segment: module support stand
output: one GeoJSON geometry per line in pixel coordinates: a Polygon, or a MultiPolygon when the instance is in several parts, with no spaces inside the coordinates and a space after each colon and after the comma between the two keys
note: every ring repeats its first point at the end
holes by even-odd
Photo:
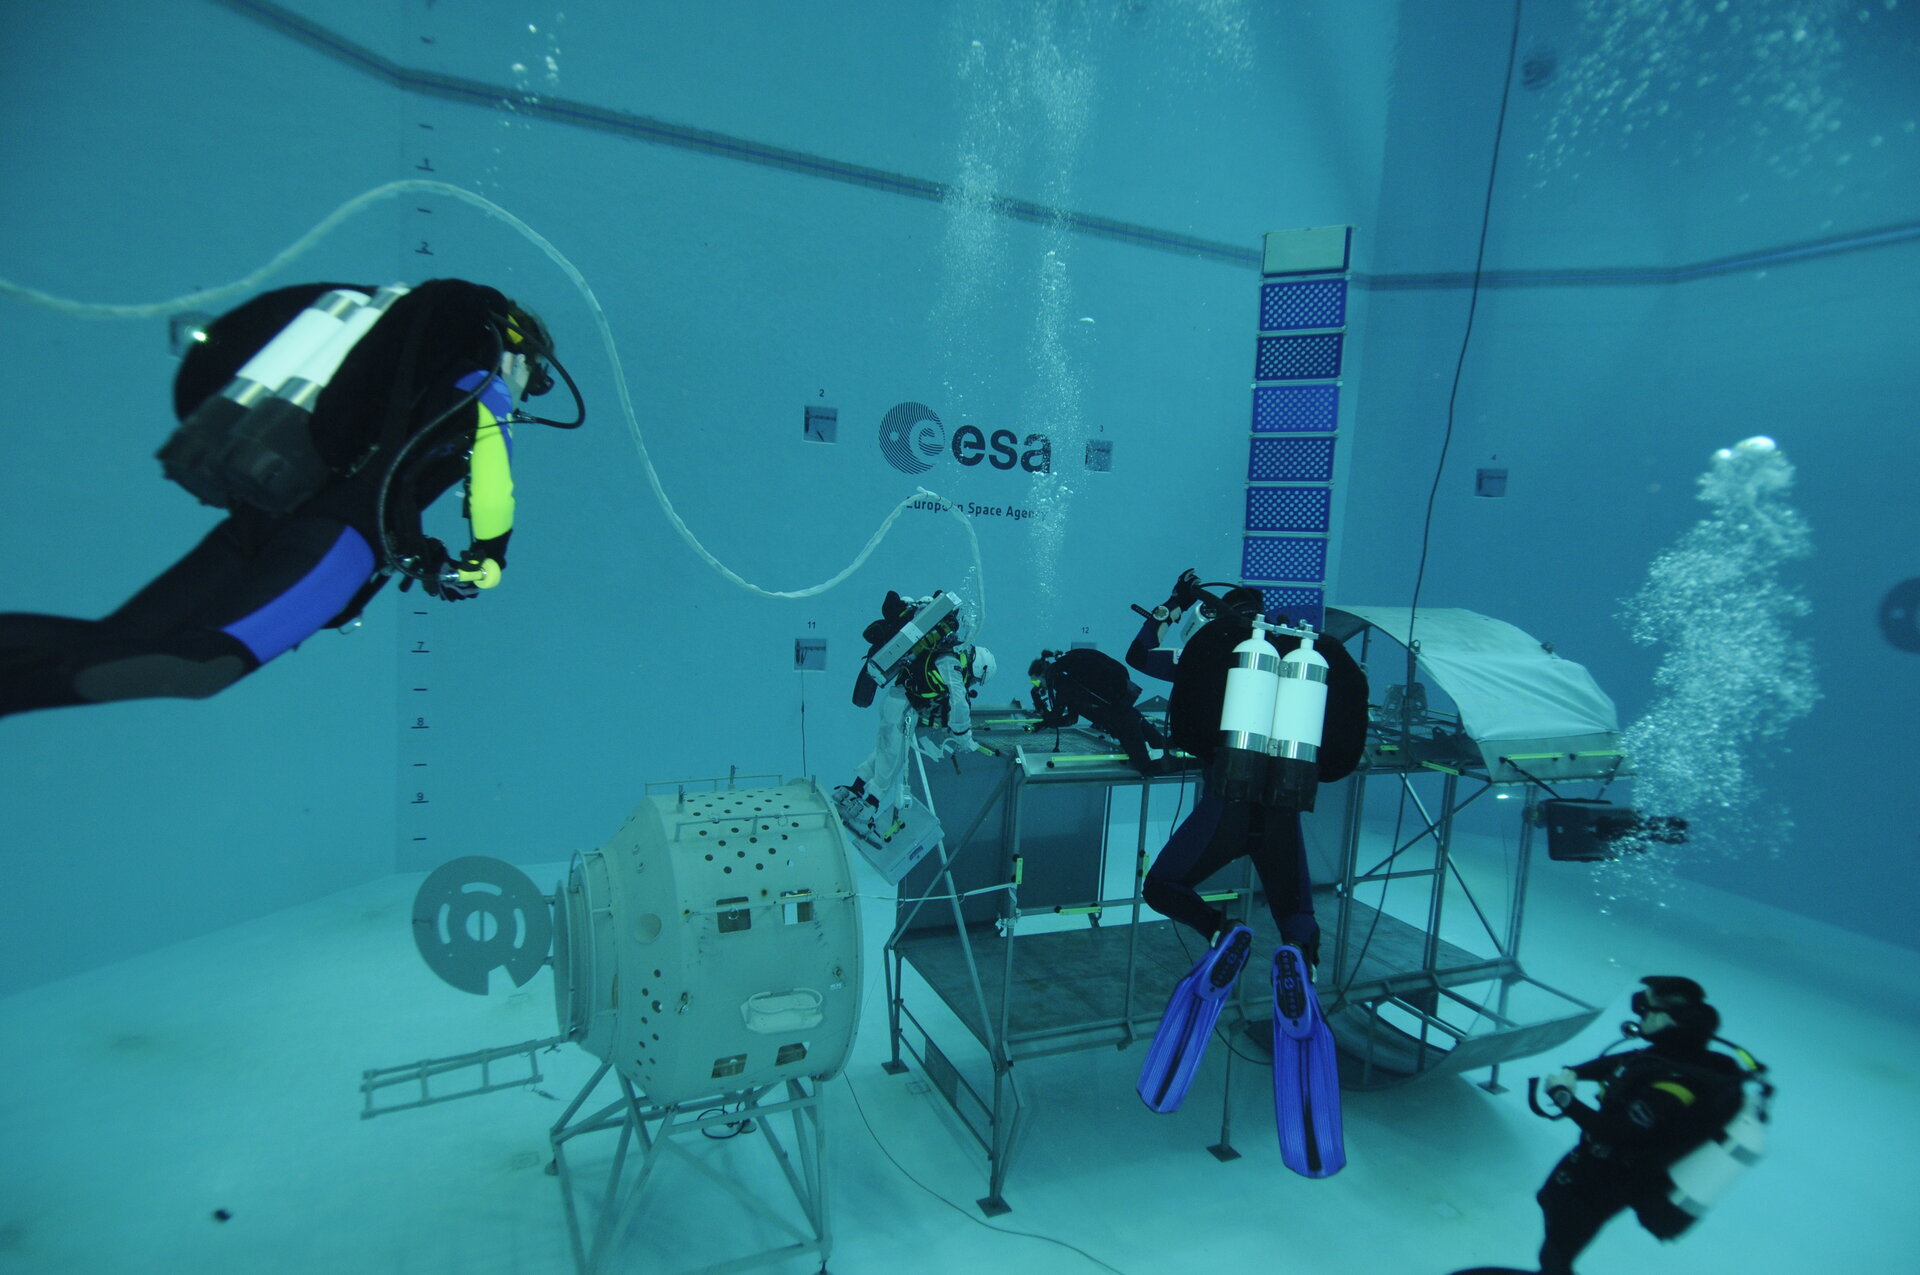
{"type": "Polygon", "coordinates": [[[1225,1163],[1241,1158],[1241,1154],[1231,1145],[1231,1084],[1235,1051],[1230,1038],[1224,1042],[1228,1051],[1225,1061],[1225,1071],[1222,1088],[1222,1117],[1219,1141],[1207,1148],[1216,1160],[1225,1163]]]}
{"type": "Polygon", "coordinates": [[[553,1159],[548,1170],[559,1178],[577,1275],[597,1275],[618,1268],[615,1256],[621,1234],[645,1207],[655,1170],[671,1156],[733,1197],[744,1215],[761,1218],[794,1238],[793,1242],[731,1260],[689,1268],[715,1272],[741,1271],[816,1255],[823,1271],[831,1248],[823,1164],[826,1139],[819,1112],[820,1078],[800,1079],[668,1105],[651,1104],[624,1075],[615,1075],[620,1095],[585,1117],[578,1113],[613,1069],[604,1061],[550,1130],[553,1159]],[[806,1223],[799,1227],[740,1182],[719,1172],[686,1150],[677,1140],[720,1126],[737,1126],[750,1121],[783,1174],[806,1223]],[[598,1132],[617,1132],[618,1138],[603,1187],[599,1187],[591,1237],[585,1236],[579,1199],[597,1194],[575,1177],[567,1149],[574,1138],[598,1132]],[[796,1160],[775,1130],[772,1117],[789,1116],[796,1160]],[[629,1166],[629,1152],[638,1146],[638,1166],[629,1166]]]}
{"type": "MultiPolygon", "coordinates": [[[[961,1091],[983,1110],[991,1134],[984,1138],[963,1114],[962,1121],[980,1142],[989,1159],[989,1193],[975,1202],[987,1218],[1011,1212],[1001,1192],[1025,1109],[1012,1072],[1013,1061],[1008,1047],[1007,1005],[1003,996],[997,1031],[989,1030],[984,1040],[993,1076],[993,1096],[990,1104],[963,1079],[904,1005],[904,959],[897,942],[928,899],[914,900],[890,937],[883,965],[887,979],[891,1056],[882,1069],[896,1075],[908,1070],[901,1056],[903,1017],[920,1031],[923,1049],[916,1057],[959,1114],[961,1091]]],[[[960,890],[953,873],[954,856],[944,835],[934,848],[940,862],[933,895],[949,904],[957,934],[966,935],[966,923],[960,890]]],[[[990,800],[983,805],[958,845],[969,845],[990,811],[1004,804],[1017,842],[1017,801],[1011,796],[1020,770],[1011,766],[990,800]]],[[[970,943],[965,949],[970,993],[984,1024],[996,1022],[970,943]]],[[[937,814],[923,756],[916,748],[914,756],[923,802],[937,814]]],[[[1004,886],[1008,913],[1018,915],[1018,872],[1004,886]]],[[[1011,978],[1012,953],[1009,946],[1003,980],[1011,978]]]]}

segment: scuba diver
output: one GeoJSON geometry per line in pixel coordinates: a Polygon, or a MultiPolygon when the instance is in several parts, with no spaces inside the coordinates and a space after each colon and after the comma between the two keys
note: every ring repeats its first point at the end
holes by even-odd
{"type": "MultiPolygon", "coordinates": [[[[1609,1053],[1530,1083],[1529,1101],[1537,1113],[1552,1119],[1570,1119],[1581,1129],[1578,1144],[1561,1159],[1537,1194],[1545,1229],[1538,1275],[1573,1275],[1573,1262],[1612,1217],[1631,1207],[1645,1229],[1662,1241],[1673,1241],[1689,1228],[1742,1169],[1759,1159],[1771,1086],[1764,1078],[1765,1067],[1737,1046],[1725,1041],[1736,1057],[1713,1050],[1721,1019],[1697,981],[1678,976],[1649,976],[1630,1002],[1638,1020],[1622,1024],[1623,1038],[1643,1040],[1644,1048],[1624,1053],[1609,1053]],[[1579,1081],[1600,1085],[1599,1106],[1590,1106],[1575,1095],[1579,1081]],[[1749,1080],[1760,1090],[1757,1101],[1749,1107],[1746,1090],[1749,1080]],[[1545,1111],[1537,1099],[1542,1089],[1558,1113],[1545,1111]]],[[[1480,1267],[1455,1275],[1532,1275],[1507,1268],[1480,1267]]]]}
{"type": "MultiPolygon", "coordinates": [[[[856,682],[854,703],[868,707],[881,686],[885,687],[875,745],[851,784],[835,788],[834,797],[844,823],[864,844],[884,847],[912,823],[929,823],[932,837],[938,838],[938,821],[912,819],[917,808],[908,791],[908,749],[916,745],[936,761],[979,748],[972,734],[971,701],[996,668],[993,653],[962,638],[959,599],[945,591],[910,600],[891,590],[883,603],[881,616],[862,632],[871,645],[856,682]],[[917,733],[920,727],[934,733],[924,738],[917,733]]],[[[932,844],[921,831],[912,832],[921,854],[932,844]]]]}
{"type": "Polygon", "coordinates": [[[1308,1178],[1328,1178],[1346,1166],[1336,1047],[1311,980],[1321,945],[1300,819],[1313,806],[1318,784],[1339,781],[1358,767],[1367,737],[1368,689],[1365,674],[1337,639],[1261,615],[1265,596],[1256,587],[1232,586],[1217,596],[1190,571],[1183,572],[1166,604],[1148,613],[1128,655],[1135,667],[1173,680],[1169,724],[1172,743],[1204,766],[1196,808],[1169,839],[1147,873],[1141,892],[1149,906],[1203,936],[1209,948],[1175,988],[1148,1051],[1135,1091],[1152,1111],[1177,1111],[1198,1068],[1219,1012],[1251,954],[1253,929],[1205,900],[1198,887],[1234,860],[1247,856],[1257,873],[1281,940],[1271,960],[1273,1065],[1276,1130],[1285,1167],[1308,1178]]]}
{"type": "Polygon", "coordinates": [[[1129,647],[1125,660],[1128,666],[1159,680],[1172,682],[1181,646],[1200,626],[1214,618],[1217,600],[1203,589],[1196,572],[1189,567],[1177,578],[1167,600],[1150,611],[1135,605],[1135,611],[1142,615],[1144,622],[1129,647]]]}
{"type": "Polygon", "coordinates": [[[492,288],[458,279],[437,279],[408,288],[316,283],[268,291],[208,324],[182,359],[172,388],[179,427],[157,454],[167,476],[228,515],[193,549],[108,616],[96,621],[37,614],[0,614],[0,716],[31,710],[152,697],[207,698],[256,670],[324,627],[346,628],[394,573],[442,601],[460,601],[499,583],[513,523],[510,425],[524,421],[575,429],[585,419],[577,388],[555,359],[551,337],[534,313],[492,288]],[[457,558],[422,530],[422,511],[462,480],[472,542],[457,558]],[[568,423],[526,415],[520,404],[553,388],[552,368],[565,378],[580,412],[568,423]]]}
{"type": "Polygon", "coordinates": [[[1141,689],[1128,678],[1122,663],[1095,649],[1083,647],[1064,652],[1045,650],[1029,666],[1033,708],[1040,719],[1024,729],[1034,731],[1071,726],[1083,717],[1096,729],[1120,742],[1131,764],[1142,776],[1151,777],[1179,770],[1180,760],[1168,750],[1167,736],[1135,707],[1141,689]]]}
{"type": "MultiPolygon", "coordinates": [[[[1312,910],[1311,888],[1300,825],[1300,811],[1257,800],[1229,799],[1210,775],[1203,775],[1200,796],[1191,815],[1176,829],[1148,871],[1143,896],[1155,910],[1188,926],[1213,945],[1233,927],[1226,914],[1200,897],[1199,884],[1242,855],[1251,858],[1284,942],[1299,948],[1313,965],[1318,963],[1319,927],[1312,910]]],[[[1160,616],[1149,615],[1128,654],[1135,669],[1173,680],[1169,723],[1172,744],[1210,769],[1219,748],[1227,678],[1236,645],[1249,638],[1264,597],[1256,587],[1232,586],[1221,597],[1207,592],[1190,569],[1182,574],[1160,616]],[[1166,626],[1186,628],[1191,634],[1175,653],[1164,646],[1166,626]]],[[[1326,663],[1328,696],[1316,770],[1319,783],[1335,783],[1357,769],[1364,747],[1368,719],[1366,675],[1340,642],[1323,634],[1312,645],[1326,663]]],[[[1267,637],[1279,656],[1300,645],[1298,638],[1267,637]]]]}

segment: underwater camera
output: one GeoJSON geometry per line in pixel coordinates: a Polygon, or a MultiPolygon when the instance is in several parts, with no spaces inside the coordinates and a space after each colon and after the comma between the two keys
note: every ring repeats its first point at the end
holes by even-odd
{"type": "Polygon", "coordinates": [[[1555,798],[1542,802],[1538,817],[1547,830],[1548,853],[1552,860],[1578,862],[1605,862],[1648,850],[1654,844],[1679,845],[1688,841],[1688,823],[1676,816],[1643,815],[1635,810],[1599,799],[1555,798]]]}

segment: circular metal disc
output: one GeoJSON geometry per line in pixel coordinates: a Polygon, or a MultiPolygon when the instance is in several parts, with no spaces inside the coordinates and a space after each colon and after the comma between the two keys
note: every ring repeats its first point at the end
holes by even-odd
{"type": "Polygon", "coordinates": [[[486,995],[491,971],[503,967],[516,986],[526,984],[545,963],[552,934],[552,920],[548,898],[521,870],[503,861],[478,855],[451,860],[430,873],[415,896],[412,933],[424,961],[442,980],[463,991],[486,995]]]}

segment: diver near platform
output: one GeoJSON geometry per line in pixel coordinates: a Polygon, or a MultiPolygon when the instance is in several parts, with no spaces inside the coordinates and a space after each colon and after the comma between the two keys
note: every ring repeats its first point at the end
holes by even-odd
{"type": "Polygon", "coordinates": [[[834,789],[835,808],[865,855],[891,881],[897,882],[941,836],[937,819],[908,793],[908,763],[914,746],[937,761],[981,748],[972,734],[972,700],[996,668],[992,652],[963,638],[959,599],[943,591],[913,600],[890,590],[882,604],[881,615],[862,632],[869,644],[852,696],[856,706],[868,707],[883,687],[875,745],[850,784],[834,789]]]}
{"type": "Polygon", "coordinates": [[[1181,760],[1169,751],[1168,737],[1135,706],[1141,689],[1129,679],[1123,664],[1090,646],[1064,652],[1045,650],[1028,666],[1033,708],[1039,719],[1024,728],[1030,732],[1072,726],[1083,717],[1097,730],[1114,738],[1121,745],[1134,769],[1147,778],[1180,770],[1181,760]]]}
{"type": "MultiPolygon", "coordinates": [[[[1558,1162],[1537,1195],[1545,1227],[1537,1275],[1574,1275],[1573,1263],[1610,1219],[1631,1208],[1649,1234],[1669,1243],[1683,1234],[1764,1151],[1764,1128],[1771,1091],[1765,1068],[1742,1049],[1717,1037],[1721,1017],[1696,981],[1678,976],[1649,976],[1630,1003],[1638,1019],[1622,1025],[1624,1039],[1644,1041],[1644,1048],[1602,1056],[1555,1072],[1530,1085],[1529,1100],[1538,1115],[1574,1121],[1581,1133],[1577,1145],[1558,1162]],[[1575,1088],[1583,1081],[1601,1086],[1597,1108],[1577,1098],[1575,1088]],[[1542,1089],[1557,1112],[1548,1112],[1536,1099],[1542,1089]],[[1711,1048],[1716,1041],[1735,1051],[1731,1056],[1711,1048]]],[[[1455,1275],[1535,1275],[1510,1268],[1476,1267],[1455,1275]]]]}
{"type": "MultiPolygon", "coordinates": [[[[1171,742],[1206,768],[1193,812],[1173,833],[1149,870],[1144,889],[1146,901],[1159,912],[1191,928],[1211,945],[1232,926],[1227,914],[1200,897],[1199,885],[1242,855],[1251,858],[1282,940],[1301,949],[1311,964],[1318,964],[1319,927],[1312,910],[1311,885],[1300,825],[1301,808],[1227,792],[1211,772],[1221,745],[1220,725],[1235,647],[1250,637],[1264,597],[1258,589],[1236,585],[1217,597],[1204,591],[1191,571],[1182,574],[1169,601],[1175,614],[1147,620],[1129,652],[1135,667],[1151,675],[1163,668],[1174,682],[1169,719],[1171,742]],[[1154,645],[1164,626],[1208,614],[1175,653],[1154,645]]],[[[1366,740],[1368,687],[1365,674],[1340,642],[1322,633],[1312,645],[1326,665],[1327,701],[1315,764],[1317,783],[1336,783],[1358,768],[1366,740]]],[[[1268,643],[1280,657],[1299,645],[1299,639],[1268,636],[1268,643]]]]}
{"type": "Polygon", "coordinates": [[[207,698],[247,676],[325,627],[347,627],[393,573],[444,602],[462,600],[499,583],[513,523],[510,427],[521,420],[575,428],[521,413],[522,401],[552,389],[553,342],[537,316],[490,286],[441,278],[408,288],[316,283],[267,291],[208,324],[182,358],[172,389],[179,427],[158,453],[166,475],[227,515],[189,553],[101,620],[23,613],[0,614],[0,716],[38,709],[154,697],[207,698]],[[456,558],[422,529],[422,511],[463,480],[472,544],[456,558]]]}
{"type": "Polygon", "coordinates": [[[1201,897],[1199,885],[1239,857],[1251,859],[1282,940],[1271,961],[1275,1117],[1284,1164],[1311,1179],[1332,1176],[1346,1165],[1334,1041],[1310,978],[1320,947],[1299,815],[1313,806],[1318,784],[1347,777],[1361,760],[1368,720],[1366,675],[1338,641],[1260,614],[1265,597],[1258,589],[1236,585],[1216,597],[1190,571],[1182,573],[1167,603],[1147,617],[1128,655],[1135,668],[1170,671],[1174,686],[1169,719],[1172,742],[1204,766],[1195,812],[1174,832],[1146,875],[1142,892],[1149,906],[1205,937],[1209,949],[1172,995],[1135,1088],[1156,1112],[1176,1110],[1199,1063],[1221,1002],[1251,955],[1251,929],[1201,897]],[[1178,649],[1168,646],[1168,630],[1178,630],[1178,649]]]}

